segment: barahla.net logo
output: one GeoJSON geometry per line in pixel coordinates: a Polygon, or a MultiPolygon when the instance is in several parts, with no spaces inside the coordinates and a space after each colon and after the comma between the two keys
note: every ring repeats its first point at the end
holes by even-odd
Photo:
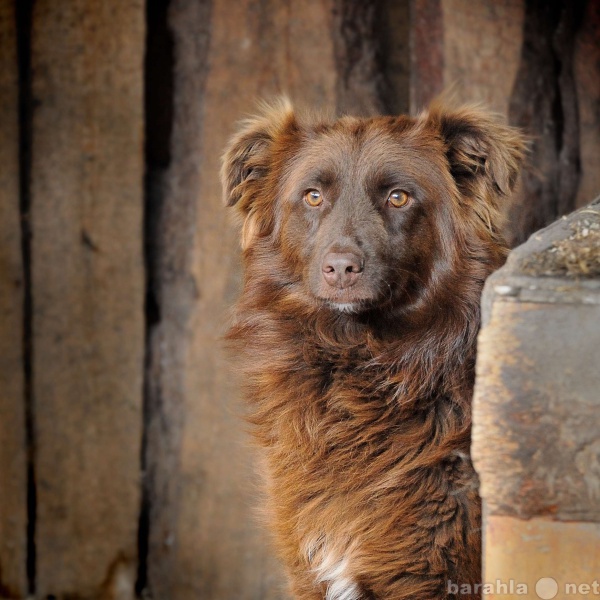
{"type": "Polygon", "coordinates": [[[528,592],[528,584],[516,582],[513,578],[505,582],[498,579],[494,582],[483,583],[479,582],[475,583],[456,583],[450,580],[447,581],[447,593],[452,594],[456,596],[463,595],[469,596],[483,593],[487,594],[506,595],[526,595],[528,592]]]}
{"type": "MultiPolygon", "coordinates": [[[[492,594],[496,596],[507,595],[526,595],[530,592],[528,584],[511,579],[507,581],[498,579],[494,582],[476,583],[457,583],[450,580],[447,581],[447,593],[459,597],[463,595],[467,596],[477,594],[492,594]]],[[[600,582],[596,580],[589,582],[579,583],[567,582],[560,585],[553,577],[541,577],[535,584],[535,594],[542,600],[553,600],[561,590],[561,597],[571,595],[588,596],[600,596],[600,582]]]]}

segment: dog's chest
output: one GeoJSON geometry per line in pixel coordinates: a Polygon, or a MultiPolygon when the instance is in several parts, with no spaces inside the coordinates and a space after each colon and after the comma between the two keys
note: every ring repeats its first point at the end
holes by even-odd
{"type": "Polygon", "coordinates": [[[368,515],[369,488],[381,483],[388,475],[385,468],[374,465],[373,456],[392,451],[393,431],[398,425],[394,411],[390,411],[381,392],[377,390],[377,378],[373,375],[365,377],[365,372],[346,366],[328,371],[322,370],[315,378],[311,388],[305,385],[304,389],[310,399],[295,413],[296,423],[294,429],[300,433],[293,452],[297,452],[297,472],[291,475],[298,488],[299,497],[307,500],[304,506],[300,500],[299,528],[301,532],[300,551],[316,584],[323,587],[326,600],[362,600],[363,596],[356,567],[356,554],[361,552],[364,540],[360,532],[368,515]]]}

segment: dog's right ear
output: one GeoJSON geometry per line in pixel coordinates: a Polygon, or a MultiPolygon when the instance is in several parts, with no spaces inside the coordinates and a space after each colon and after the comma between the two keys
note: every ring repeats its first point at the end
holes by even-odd
{"type": "MultiPolygon", "coordinates": [[[[270,160],[270,148],[275,138],[294,117],[292,105],[287,98],[283,97],[273,103],[263,105],[260,114],[243,122],[239,131],[232,138],[223,157],[221,176],[225,205],[230,206],[236,205],[246,194],[249,182],[257,182],[264,178],[268,171],[270,160]]],[[[251,199],[249,198],[239,205],[240,211],[248,212],[251,199]]]]}

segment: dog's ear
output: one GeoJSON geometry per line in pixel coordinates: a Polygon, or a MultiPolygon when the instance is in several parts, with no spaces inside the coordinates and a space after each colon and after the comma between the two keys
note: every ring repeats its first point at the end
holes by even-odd
{"type": "MultiPolygon", "coordinates": [[[[294,118],[292,105],[287,98],[281,98],[271,104],[264,104],[259,115],[242,122],[240,129],[231,139],[223,157],[221,172],[221,179],[226,206],[236,205],[244,195],[248,182],[261,180],[268,171],[270,160],[270,148],[275,138],[285,125],[294,118]]],[[[243,212],[248,212],[249,206],[244,205],[239,207],[243,212]]]]}
{"type": "Polygon", "coordinates": [[[520,131],[503,123],[500,117],[476,107],[467,107],[456,109],[447,109],[441,100],[434,103],[422,117],[438,134],[443,140],[451,174],[463,199],[470,204],[475,212],[491,231],[496,231],[502,226],[504,218],[500,204],[503,197],[508,196],[514,189],[526,148],[526,138],[520,131]]]}
{"type": "Polygon", "coordinates": [[[435,103],[429,108],[428,120],[436,126],[446,145],[448,159],[452,174],[460,189],[468,189],[478,179],[485,179],[484,183],[503,195],[509,195],[514,187],[525,151],[525,138],[519,130],[505,125],[496,115],[475,107],[468,107],[452,110],[445,109],[441,103],[435,103]]]}

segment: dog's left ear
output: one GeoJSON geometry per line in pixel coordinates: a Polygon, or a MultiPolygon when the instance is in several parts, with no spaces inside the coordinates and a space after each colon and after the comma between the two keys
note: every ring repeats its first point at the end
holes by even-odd
{"type": "Polygon", "coordinates": [[[440,102],[432,105],[425,117],[428,123],[434,127],[445,142],[447,157],[452,175],[461,193],[474,199],[492,201],[499,196],[509,195],[513,190],[526,149],[525,138],[519,130],[506,125],[495,115],[475,107],[447,110],[440,102]]]}

